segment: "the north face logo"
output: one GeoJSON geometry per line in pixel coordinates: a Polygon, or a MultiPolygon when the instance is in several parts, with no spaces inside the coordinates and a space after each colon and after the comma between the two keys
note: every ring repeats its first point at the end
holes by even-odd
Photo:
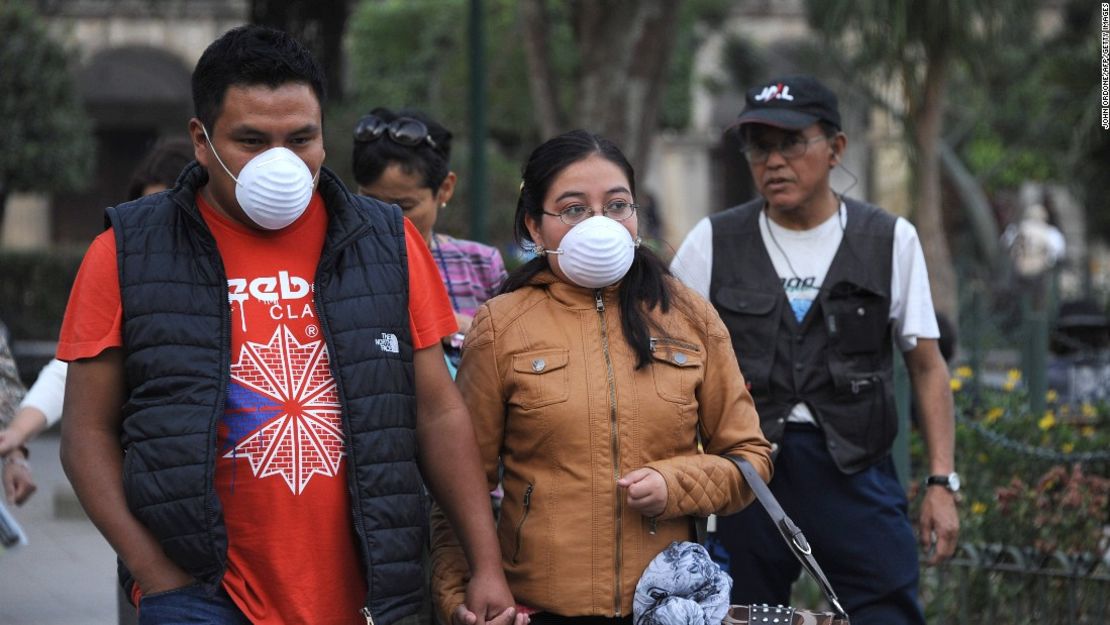
{"type": "Polygon", "coordinates": [[[396,335],[389,333],[382,333],[381,338],[375,339],[375,343],[382,351],[392,353],[399,353],[399,344],[396,335]]]}
{"type": "Polygon", "coordinates": [[[779,83],[777,84],[768,86],[763,89],[762,92],[754,97],[755,100],[765,102],[778,99],[790,101],[795,100],[791,94],[789,86],[779,83]]]}

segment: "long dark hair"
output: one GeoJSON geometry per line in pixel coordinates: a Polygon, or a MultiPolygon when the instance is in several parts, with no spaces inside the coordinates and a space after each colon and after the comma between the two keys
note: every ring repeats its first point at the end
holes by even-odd
{"type": "MultiPolygon", "coordinates": [[[[635,175],[631,164],[616,145],[603,137],[581,130],[574,130],[546,141],[534,150],[523,167],[521,188],[514,220],[514,238],[524,249],[536,246],[527,227],[526,217],[531,217],[537,224],[542,220],[544,198],[558,175],[570,165],[594,155],[600,156],[618,166],[627,177],[631,192],[635,198],[635,175]]],[[[646,246],[638,246],[630,269],[621,282],[618,291],[624,338],[637,355],[637,370],[651,362],[650,333],[657,326],[647,313],[657,307],[664,313],[669,311],[673,297],[667,265],[646,246]]],[[[512,272],[505,281],[501,291],[507,293],[527,285],[535,275],[549,267],[547,256],[541,254],[512,272]]]]}

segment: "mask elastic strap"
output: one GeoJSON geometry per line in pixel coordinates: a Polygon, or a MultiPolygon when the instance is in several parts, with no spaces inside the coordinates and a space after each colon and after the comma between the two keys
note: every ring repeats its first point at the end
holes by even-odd
{"type": "Polygon", "coordinates": [[[233,175],[223,162],[215,148],[213,143],[203,123],[202,126],[202,130],[211,149],[218,162],[231,179],[238,185],[239,183],[237,177],[233,175]]]}

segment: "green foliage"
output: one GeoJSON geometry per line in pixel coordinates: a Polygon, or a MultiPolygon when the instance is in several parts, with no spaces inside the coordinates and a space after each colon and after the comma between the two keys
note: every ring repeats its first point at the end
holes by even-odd
{"type": "MultiPolygon", "coordinates": [[[[956,459],[961,478],[960,536],[962,564],[923,569],[921,594],[929,622],[1016,624],[1029,622],[1036,611],[1072,618],[1069,623],[1104,622],[1094,617],[1104,614],[1106,582],[1097,580],[1094,566],[1105,553],[1104,526],[1110,506],[1110,463],[1103,458],[1110,447],[1110,406],[1086,404],[1075,406],[1061,403],[1053,391],[1047,394],[1045,413],[1031,414],[1019,371],[1013,370],[985,389],[982,377],[967,367],[959,367],[951,380],[957,410],[956,459]]],[[[911,514],[915,519],[920,512],[920,483],[911,487],[911,514]]],[[[910,450],[918,467],[925,465],[924,448],[917,439],[910,450]]],[[[1055,617],[1044,622],[1066,622],[1055,617]]]]}
{"type": "MultiPolygon", "coordinates": [[[[387,0],[380,2],[360,2],[349,21],[348,41],[350,72],[347,110],[336,118],[343,128],[351,128],[358,116],[377,106],[421,109],[453,131],[452,169],[460,175],[455,199],[439,220],[441,230],[466,237],[467,216],[464,211],[469,195],[468,112],[467,3],[462,0],[387,0]]],[[[515,3],[505,0],[486,2],[487,84],[487,115],[491,144],[486,151],[491,183],[488,219],[491,239],[500,244],[509,243],[520,165],[529,150],[540,140],[532,117],[526,64],[520,42],[515,3]]],[[[551,34],[554,50],[570,50],[570,32],[564,20],[555,22],[551,34]]],[[[556,72],[571,72],[567,55],[556,55],[556,72]]],[[[342,174],[349,175],[349,161],[342,174]]]]}
{"type": "Polygon", "coordinates": [[[1015,145],[1007,145],[1001,135],[992,129],[982,128],[965,145],[962,151],[965,163],[981,182],[988,193],[1017,188],[1025,181],[1049,181],[1058,169],[1044,151],[1036,149],[1031,146],[1015,145]]]}
{"type": "MultiPolygon", "coordinates": [[[[461,208],[468,204],[469,193],[467,20],[469,3],[462,0],[364,0],[356,6],[349,21],[347,41],[349,70],[347,103],[328,111],[328,123],[351,129],[358,116],[377,106],[422,109],[454,132],[452,167],[460,176],[455,199],[441,217],[439,229],[466,237],[467,214],[461,208]]],[[[490,142],[487,148],[491,203],[487,217],[492,242],[506,247],[512,239],[512,218],[517,198],[521,164],[541,139],[534,115],[518,3],[512,0],[485,1],[487,77],[486,103],[490,142]]],[[[690,117],[690,91],[694,54],[708,30],[722,24],[731,6],[727,0],[692,0],[683,5],[676,46],[667,71],[668,80],[661,109],[662,125],[669,128],[684,128],[690,117]]],[[[548,45],[559,110],[573,115],[580,67],[573,25],[573,3],[548,2],[548,45]]],[[[350,152],[350,140],[329,140],[330,164],[349,177],[349,156],[335,156],[350,152]]]]}
{"type": "Polygon", "coordinates": [[[1008,22],[1009,37],[997,41],[989,53],[977,56],[953,77],[949,107],[951,127],[971,130],[957,133],[952,137],[969,167],[989,192],[1015,188],[1026,180],[1078,182],[1076,173],[1086,159],[1081,156],[1084,137],[1106,134],[1096,131],[1093,84],[1089,77],[1098,72],[1095,48],[1084,43],[1095,39],[1091,6],[1086,6],[1087,19],[1065,19],[1063,29],[1047,40],[1037,36],[1032,19],[1015,19],[1008,22]]]}
{"type": "MultiPolygon", "coordinates": [[[[468,123],[467,3],[461,0],[388,0],[360,3],[351,18],[348,33],[350,68],[349,91],[352,99],[362,104],[365,111],[379,105],[394,108],[417,108],[427,111],[459,135],[468,123]]],[[[515,3],[504,0],[486,2],[487,103],[490,133],[500,143],[510,147],[533,143],[537,138],[533,130],[526,64],[519,40],[515,3]]],[[[553,50],[569,49],[569,29],[553,28],[552,39],[553,50]]],[[[557,69],[568,69],[565,63],[557,63],[557,69]]]]}
{"type": "Polygon", "coordinates": [[[689,124],[692,104],[691,97],[692,80],[699,80],[694,71],[694,64],[696,53],[710,30],[722,26],[729,13],[730,3],[725,0],[690,0],[682,5],[679,17],[680,22],[675,44],[669,63],[661,110],[661,127],[682,130],[689,124]]]}
{"type": "MultiPolygon", "coordinates": [[[[970,368],[960,366],[951,380],[959,419],[956,434],[956,457],[962,480],[961,541],[980,544],[1002,543],[1048,555],[1057,549],[1072,555],[1098,552],[1110,494],[1110,464],[1104,460],[1079,464],[1086,452],[1100,453],[1110,449],[1110,406],[1087,404],[1075,406],[1060,402],[1055,392],[1049,391],[1044,414],[1029,413],[1029,399],[1018,371],[1010,371],[999,388],[983,388],[970,368]]],[[[918,441],[912,451],[920,464],[924,462],[924,450],[918,441]]]]}
{"type": "Polygon", "coordinates": [[[0,151],[0,195],[10,191],[59,191],[79,188],[87,179],[92,168],[93,146],[89,120],[78,99],[67,61],[70,56],[63,47],[52,40],[29,2],[22,0],[10,0],[0,4],[0,135],[4,142],[4,149],[0,151]]]}
{"type": "Polygon", "coordinates": [[[61,249],[47,252],[22,252],[0,251],[0,266],[3,270],[0,274],[0,319],[8,326],[14,340],[57,340],[70,290],[82,257],[82,251],[61,249]]]}

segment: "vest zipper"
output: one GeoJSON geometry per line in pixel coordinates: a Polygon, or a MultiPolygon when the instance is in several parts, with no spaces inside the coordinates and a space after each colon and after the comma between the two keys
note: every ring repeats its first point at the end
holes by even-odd
{"type": "Polygon", "coordinates": [[[621,489],[615,485],[620,478],[620,452],[618,424],[616,406],[615,379],[609,345],[602,290],[598,289],[595,293],[595,301],[598,314],[602,347],[607,369],[607,379],[609,392],[610,440],[613,465],[615,517],[615,536],[614,547],[615,567],[614,590],[614,617],[619,617],[621,612],[622,527],[622,496],[621,489]]]}
{"type": "Polygon", "coordinates": [[[513,564],[517,563],[519,554],[522,546],[522,533],[524,525],[529,513],[531,497],[534,487],[530,482],[524,492],[522,514],[521,518],[517,525],[516,532],[516,537],[515,550],[512,559],[513,564]]]}
{"type": "MultiPolygon", "coordinates": [[[[231,313],[230,302],[222,308],[221,327],[227,351],[221,358],[221,387],[216,406],[209,424],[208,453],[213,455],[217,447],[218,436],[217,432],[218,420],[224,414],[231,376],[230,372],[231,344],[231,313]]],[[[215,523],[216,514],[211,503],[218,500],[215,484],[215,474],[218,458],[209,463],[206,469],[205,504],[205,511],[208,521],[208,532],[210,536],[215,523]]],[[[208,242],[214,255],[220,280],[219,287],[223,293],[227,293],[228,285],[226,268],[216,245],[214,236],[198,214],[196,218],[200,221],[209,238],[208,242]]],[[[220,579],[226,573],[228,556],[226,547],[221,555],[217,549],[217,561],[222,557],[220,579]]],[[[215,541],[211,540],[214,547],[215,541]]]]}
{"type": "MultiPolygon", "coordinates": [[[[338,372],[329,324],[327,319],[326,310],[322,303],[320,289],[314,287],[314,300],[323,339],[328,350],[331,366],[331,373],[335,382],[343,417],[341,423],[345,438],[348,465],[347,470],[347,487],[351,501],[351,510],[357,538],[363,554],[367,585],[366,603],[360,611],[370,625],[375,625],[369,609],[370,599],[373,595],[373,566],[366,538],[365,529],[361,511],[361,505],[354,483],[357,474],[354,468],[355,456],[353,448],[353,437],[348,418],[348,407],[342,380],[338,372]]],[[[322,273],[318,270],[314,284],[318,286],[324,284],[321,280],[322,273]]]]}

